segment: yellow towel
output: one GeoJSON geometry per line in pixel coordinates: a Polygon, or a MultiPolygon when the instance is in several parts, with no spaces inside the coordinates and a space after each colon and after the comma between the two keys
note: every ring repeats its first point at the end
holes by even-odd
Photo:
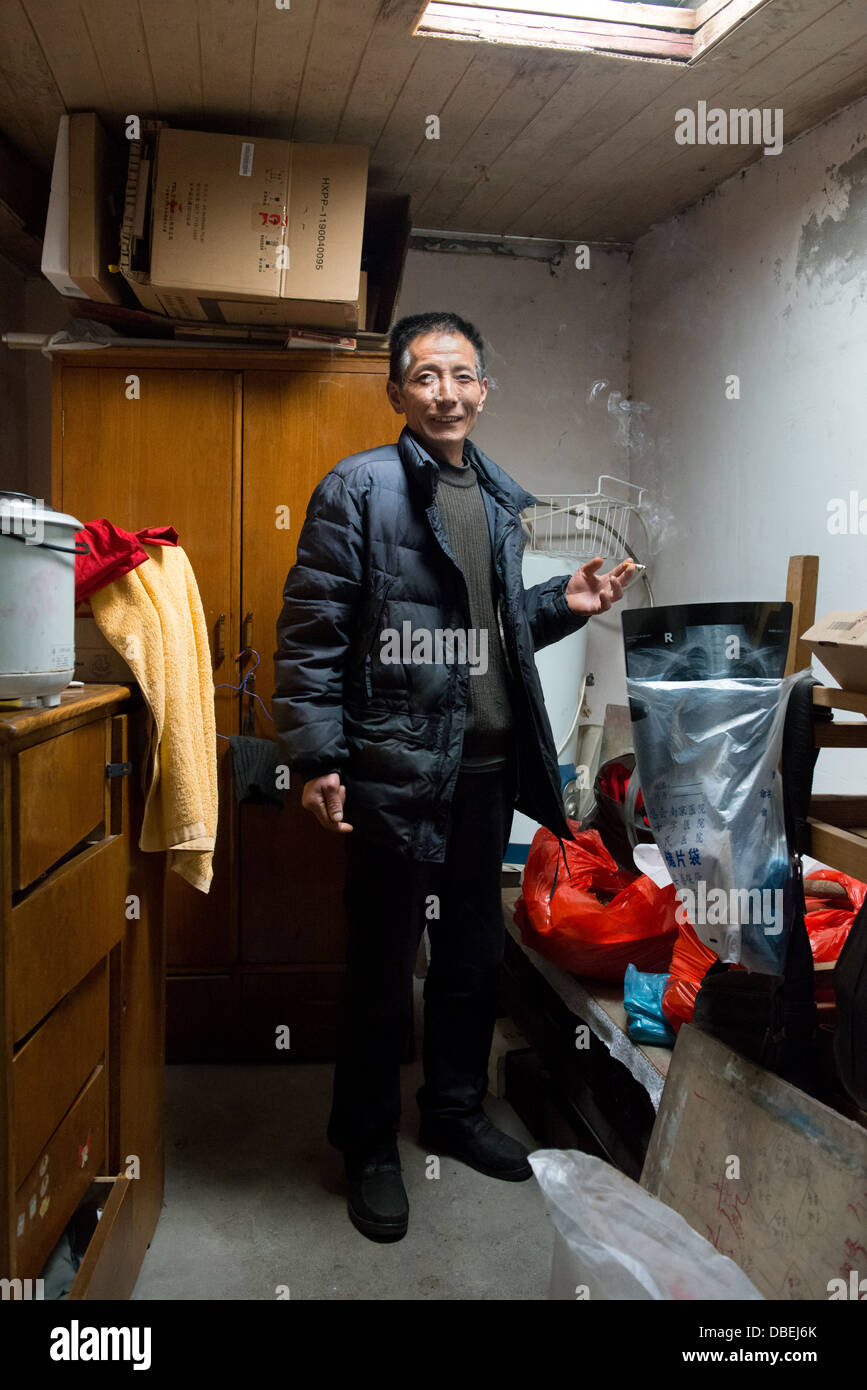
{"type": "Polygon", "coordinates": [[[181,547],[144,544],[149,560],[89,596],[96,624],[115,649],[124,657],[139,685],[151,716],[148,785],[139,847],[144,851],[169,850],[169,866],[203,893],[209,892],[213,876],[212,861],[217,827],[218,805],[214,688],[208,635],[200,594],[189,559],[181,547]]]}

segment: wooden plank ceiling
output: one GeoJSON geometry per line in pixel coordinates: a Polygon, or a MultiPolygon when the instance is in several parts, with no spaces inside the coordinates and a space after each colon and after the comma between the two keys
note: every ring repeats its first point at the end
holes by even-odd
{"type": "Polygon", "coordinates": [[[181,126],[370,146],[372,185],[411,193],[416,228],[563,239],[633,242],[646,228],[692,202],[762,154],[755,145],[679,145],[674,138],[676,110],[705,101],[709,107],[781,107],[786,141],[867,92],[867,3],[863,0],[769,0],[696,64],[412,36],[423,9],[422,0],[291,0],[290,9],[278,9],[275,0],[2,0],[0,7],[0,133],[45,175],[50,172],[58,118],[63,111],[95,110],[118,136],[127,113],[154,115],[181,126]],[[439,116],[440,139],[426,139],[426,117],[439,116]]]}

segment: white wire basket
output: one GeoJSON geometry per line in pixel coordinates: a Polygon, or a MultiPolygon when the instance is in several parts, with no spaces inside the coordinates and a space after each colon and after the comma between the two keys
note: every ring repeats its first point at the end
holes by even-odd
{"type": "Polygon", "coordinates": [[[621,560],[637,547],[636,518],[645,532],[644,520],[639,510],[646,489],[608,475],[600,475],[596,493],[551,494],[541,498],[522,513],[522,523],[531,551],[570,558],[588,558],[599,555],[606,559],[621,560]]]}

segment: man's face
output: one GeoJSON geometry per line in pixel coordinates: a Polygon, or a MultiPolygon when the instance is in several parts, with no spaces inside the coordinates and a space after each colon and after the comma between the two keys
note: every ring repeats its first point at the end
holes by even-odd
{"type": "Polygon", "coordinates": [[[473,345],[462,335],[443,332],[432,332],[417,336],[409,345],[410,361],[401,386],[390,380],[387,387],[389,399],[395,411],[406,415],[406,423],[427,447],[437,452],[457,453],[474,427],[487,393],[487,377],[480,383],[477,376],[473,345]]]}

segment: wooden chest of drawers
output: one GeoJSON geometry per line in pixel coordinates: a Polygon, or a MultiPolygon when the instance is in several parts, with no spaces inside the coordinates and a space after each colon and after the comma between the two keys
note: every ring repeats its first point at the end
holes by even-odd
{"type": "Polygon", "coordinates": [[[147,714],[136,687],[91,685],[64,691],[58,708],[0,712],[0,1103],[0,1278],[36,1279],[84,1195],[95,1182],[106,1185],[102,1214],[69,1298],[128,1298],[158,1218],[163,1190],[164,935],[161,909],[166,856],[142,854],[137,848],[143,805],[142,770],[147,748],[147,714]]]}

